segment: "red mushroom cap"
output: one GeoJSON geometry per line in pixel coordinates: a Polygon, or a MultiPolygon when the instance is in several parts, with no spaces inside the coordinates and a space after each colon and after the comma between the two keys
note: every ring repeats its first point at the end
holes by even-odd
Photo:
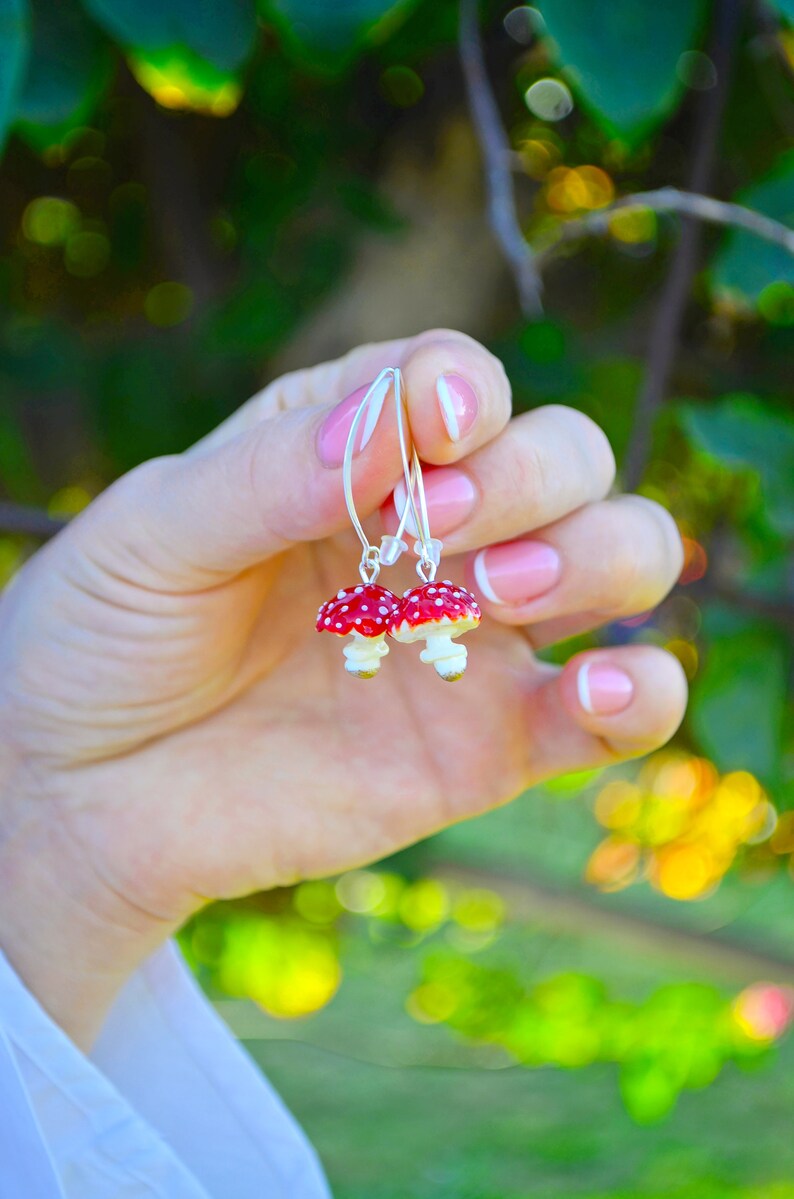
{"type": "Polygon", "coordinates": [[[389,620],[389,633],[398,640],[413,640],[442,627],[446,635],[455,637],[476,627],[481,621],[481,611],[474,596],[464,587],[447,580],[423,583],[405,592],[398,609],[389,620]]]}
{"type": "Polygon", "coordinates": [[[398,610],[398,598],[389,590],[373,583],[357,585],[338,591],[336,595],[320,606],[315,627],[318,632],[327,631],[343,637],[354,632],[363,637],[376,637],[386,633],[390,617],[398,610]]]}

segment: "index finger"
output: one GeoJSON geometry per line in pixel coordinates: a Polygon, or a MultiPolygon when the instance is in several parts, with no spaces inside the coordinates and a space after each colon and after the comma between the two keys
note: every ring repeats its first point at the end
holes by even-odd
{"type": "MultiPolygon", "coordinates": [[[[339,442],[343,441],[358,406],[369,384],[388,366],[399,366],[403,372],[410,424],[422,460],[439,465],[455,461],[494,438],[509,420],[511,409],[510,385],[501,362],[478,342],[462,333],[439,328],[413,337],[358,347],[340,359],[284,375],[263,389],[189,451],[194,454],[211,450],[281,412],[350,401],[348,411],[339,413],[339,442]]],[[[396,438],[396,425],[388,412],[381,426],[396,438]]]]}

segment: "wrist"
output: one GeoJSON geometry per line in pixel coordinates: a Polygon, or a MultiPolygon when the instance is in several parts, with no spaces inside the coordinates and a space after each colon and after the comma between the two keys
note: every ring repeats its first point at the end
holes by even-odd
{"type": "Polygon", "coordinates": [[[142,961],[176,930],[177,923],[164,921],[138,908],[102,881],[70,836],[64,817],[53,814],[49,802],[27,795],[21,802],[17,791],[13,804],[0,799],[0,947],[18,976],[58,1025],[85,1051],[91,1047],[118,992],[142,961]]]}

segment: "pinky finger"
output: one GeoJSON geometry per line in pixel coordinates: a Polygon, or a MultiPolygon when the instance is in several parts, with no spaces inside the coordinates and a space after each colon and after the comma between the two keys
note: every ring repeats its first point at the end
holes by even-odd
{"type": "Polygon", "coordinates": [[[532,694],[530,720],[535,733],[537,780],[562,772],[604,765],[650,752],[668,741],[680,725],[686,708],[687,684],[680,662],[666,651],[650,646],[630,646],[585,652],[576,656],[532,694]]]}

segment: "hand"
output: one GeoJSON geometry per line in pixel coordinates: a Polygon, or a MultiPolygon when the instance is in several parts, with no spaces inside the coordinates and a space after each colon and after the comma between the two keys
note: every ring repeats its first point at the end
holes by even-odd
{"type": "MultiPolygon", "coordinates": [[[[644,645],[580,653],[561,671],[536,662],[533,648],[656,605],[677,578],[682,556],[675,524],[659,506],[638,497],[607,497],[615,467],[606,438],[588,418],[564,407],[541,408],[510,421],[510,392],[502,367],[485,349],[460,334],[436,331],[417,338],[361,348],[340,361],[277,380],[189,453],[146,463],[116,483],[24,567],[0,604],[0,867],[7,880],[0,906],[4,948],[23,977],[76,1040],[89,1044],[116,990],[147,953],[205,901],[333,873],[383,856],[456,820],[501,804],[541,778],[644,753],[670,738],[684,713],[685,683],[676,659],[644,645]],[[469,636],[470,664],[464,680],[448,686],[419,660],[419,647],[394,644],[376,680],[362,683],[345,675],[340,639],[313,631],[317,608],[339,588],[357,583],[360,550],[345,513],[340,463],[356,400],[335,406],[389,364],[403,367],[412,430],[424,463],[432,529],[446,541],[441,576],[468,582],[483,603],[484,623],[469,636]],[[448,429],[434,388],[440,375],[453,376],[448,429]]],[[[393,524],[392,490],[402,474],[391,398],[353,467],[359,510],[393,524]]],[[[418,582],[407,558],[379,580],[397,592],[418,582]]]]}

